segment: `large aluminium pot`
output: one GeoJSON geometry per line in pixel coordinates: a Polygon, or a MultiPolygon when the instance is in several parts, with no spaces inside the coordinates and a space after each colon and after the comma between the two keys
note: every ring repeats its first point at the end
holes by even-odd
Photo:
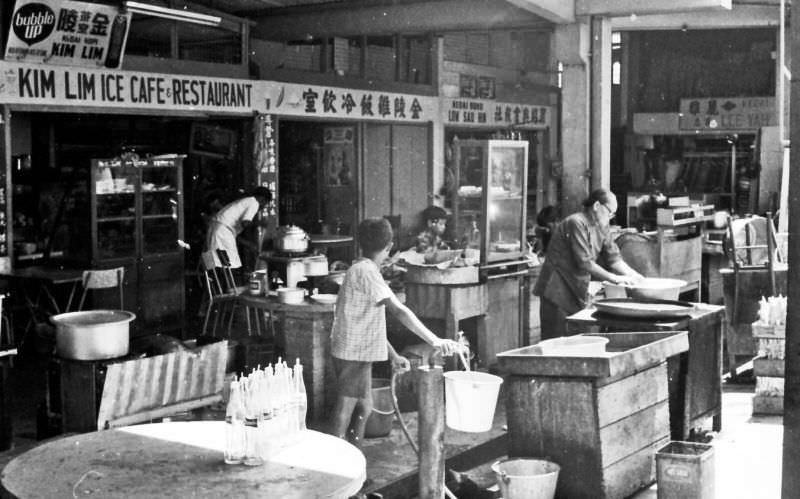
{"type": "Polygon", "coordinates": [[[297,226],[292,225],[282,226],[278,229],[277,237],[274,239],[275,250],[286,253],[303,253],[307,251],[309,244],[309,236],[304,230],[297,226]]]}
{"type": "Polygon", "coordinates": [[[90,310],[58,314],[50,318],[56,327],[56,354],[63,358],[79,360],[91,360],[108,359],[127,355],[129,351],[129,323],[136,318],[135,314],[122,310],[90,310]]]}

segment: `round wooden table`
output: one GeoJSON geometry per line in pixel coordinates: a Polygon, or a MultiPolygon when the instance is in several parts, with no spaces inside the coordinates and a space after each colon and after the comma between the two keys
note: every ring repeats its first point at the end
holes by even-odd
{"type": "Polygon", "coordinates": [[[215,498],[224,497],[249,498],[348,498],[360,490],[366,477],[366,459],[358,449],[341,439],[311,430],[300,432],[294,441],[261,466],[227,465],[223,462],[225,423],[220,421],[198,421],[140,425],[71,436],[45,443],[15,458],[3,469],[1,479],[4,492],[15,498],[127,498],[131,497],[164,498],[191,497],[215,498]]]}

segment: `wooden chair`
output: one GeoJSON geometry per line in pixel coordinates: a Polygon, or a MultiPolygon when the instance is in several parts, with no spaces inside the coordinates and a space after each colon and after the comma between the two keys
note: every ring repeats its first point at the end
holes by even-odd
{"type": "Polygon", "coordinates": [[[117,288],[120,309],[124,308],[123,297],[124,267],[119,267],[115,268],[102,270],[87,270],[82,273],[82,283],[83,291],[78,306],[77,310],[83,310],[83,306],[86,298],[90,290],[108,289],[117,288]]]}
{"type": "Polygon", "coordinates": [[[730,266],[734,272],[734,293],[731,320],[736,320],[740,297],[739,298],[741,284],[740,275],[741,271],[752,269],[767,269],[770,276],[770,289],[772,296],[776,294],[775,268],[777,264],[786,263],[787,259],[782,253],[780,242],[773,223],[772,214],[768,212],[766,217],[755,217],[731,220],[728,225],[728,233],[725,243],[725,247],[730,266]]]}
{"type": "Polygon", "coordinates": [[[204,282],[205,294],[205,310],[201,335],[209,334],[209,322],[213,313],[214,317],[210,334],[215,336],[219,323],[225,324],[225,336],[230,337],[236,310],[240,307],[244,308],[248,334],[252,334],[253,330],[250,314],[251,310],[255,316],[256,333],[261,335],[261,328],[258,310],[247,306],[240,300],[241,295],[246,292],[247,286],[237,286],[230,266],[225,264],[226,256],[224,250],[208,251],[201,253],[201,274],[204,282]]]}

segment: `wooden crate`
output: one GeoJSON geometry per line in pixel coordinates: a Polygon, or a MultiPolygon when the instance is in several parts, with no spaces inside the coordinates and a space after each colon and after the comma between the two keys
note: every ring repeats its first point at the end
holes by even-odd
{"type": "Polygon", "coordinates": [[[753,373],[756,378],[756,386],[753,401],[753,414],[772,415],[779,415],[783,414],[785,368],[785,325],[776,327],[764,326],[755,321],[752,325],[754,337],[758,343],[759,357],[753,360],[753,373]]]}
{"type": "Polygon", "coordinates": [[[97,430],[129,425],[212,404],[221,400],[228,353],[227,341],[222,341],[191,350],[181,350],[168,354],[108,364],[97,419],[97,430]]]}
{"type": "Polygon", "coordinates": [[[514,376],[507,379],[508,391],[507,400],[516,400],[507,413],[510,434],[509,455],[541,457],[554,461],[562,467],[558,491],[559,497],[621,499],[654,482],[654,452],[670,440],[667,374],[666,362],[649,369],[607,384],[603,378],[533,378],[514,376]]]}
{"type": "Polygon", "coordinates": [[[702,235],[681,239],[669,231],[659,231],[653,234],[633,233],[624,233],[617,237],[616,242],[626,263],[646,277],[660,277],[682,279],[688,283],[685,291],[689,289],[699,289],[702,265],[702,235]]]}

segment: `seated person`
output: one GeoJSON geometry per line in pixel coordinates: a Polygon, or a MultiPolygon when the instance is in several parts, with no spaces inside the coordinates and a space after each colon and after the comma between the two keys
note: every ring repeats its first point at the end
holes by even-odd
{"type": "Polygon", "coordinates": [[[403,261],[417,265],[437,263],[452,258],[448,253],[436,254],[440,251],[447,251],[451,249],[451,244],[442,238],[447,228],[447,211],[437,206],[428,206],[422,213],[422,217],[424,229],[418,234],[413,245],[405,251],[401,251],[392,256],[392,263],[403,261]]]}
{"type": "Polygon", "coordinates": [[[419,253],[426,253],[438,250],[447,250],[451,249],[450,245],[442,238],[446,230],[447,222],[447,213],[443,208],[436,206],[429,206],[423,211],[422,216],[425,228],[417,237],[415,246],[415,250],[419,253]]]}

